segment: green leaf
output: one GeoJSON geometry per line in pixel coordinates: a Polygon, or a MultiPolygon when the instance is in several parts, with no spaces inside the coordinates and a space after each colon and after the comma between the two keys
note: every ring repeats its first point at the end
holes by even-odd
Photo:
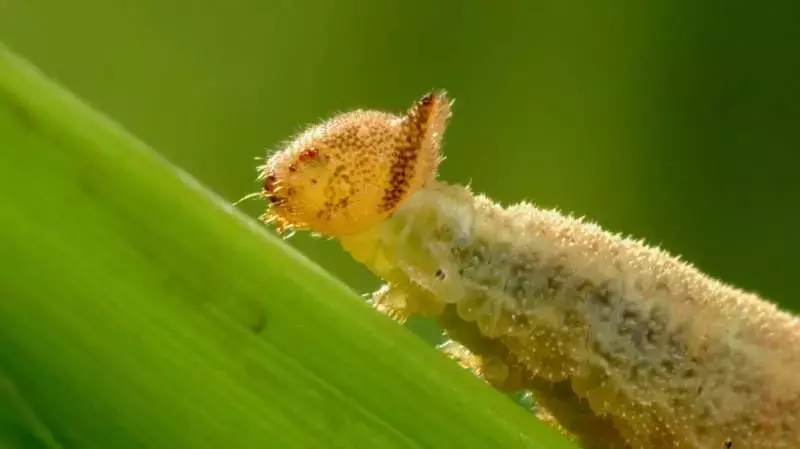
{"type": "Polygon", "coordinates": [[[369,308],[361,298],[255,223],[222,201],[108,119],[100,116],[0,45],[0,333],[0,447],[61,448],[548,448],[571,447],[563,438],[405,330],[369,308]]]}

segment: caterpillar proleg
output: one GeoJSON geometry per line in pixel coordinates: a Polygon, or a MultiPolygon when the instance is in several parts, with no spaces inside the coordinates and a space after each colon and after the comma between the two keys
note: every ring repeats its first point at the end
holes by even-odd
{"type": "Polygon", "coordinates": [[[371,299],[375,308],[401,321],[416,314],[435,318],[451,340],[441,349],[502,392],[530,391],[546,412],[547,420],[578,439],[585,448],[609,449],[706,448],[800,448],[800,320],[757,295],[726,285],[659,249],[605,231],[597,225],[525,203],[504,207],[464,187],[436,180],[441,141],[452,104],[444,92],[424,95],[404,116],[366,110],[350,112],[308,129],[259,168],[265,196],[271,204],[263,219],[276,222],[280,230],[307,229],[338,239],[347,251],[387,283],[371,299]]]}

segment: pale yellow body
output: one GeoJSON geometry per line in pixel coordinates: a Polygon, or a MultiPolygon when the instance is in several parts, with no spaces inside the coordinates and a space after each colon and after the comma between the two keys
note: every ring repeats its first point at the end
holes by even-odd
{"type": "Polygon", "coordinates": [[[525,204],[503,208],[460,187],[433,183],[414,195],[394,216],[369,232],[340,239],[345,248],[389,283],[374,299],[378,308],[401,320],[412,315],[434,316],[457,344],[445,348],[501,391],[530,390],[560,426],[580,438],[586,448],[722,448],[727,440],[742,448],[800,448],[800,321],[760,298],[718,282],[660,250],[606,232],[591,224],[525,204]]]}
{"type": "Polygon", "coordinates": [[[451,105],[444,94],[426,96],[402,117],[367,111],[345,114],[306,132],[262,166],[266,197],[274,204],[265,217],[278,222],[280,228],[306,228],[337,238],[352,255],[388,282],[372,299],[377,309],[401,320],[415,314],[435,317],[453,341],[443,349],[501,391],[530,390],[546,411],[539,415],[579,440],[587,448],[609,449],[708,448],[800,448],[800,321],[763,299],[718,282],[662,251],[603,231],[597,226],[526,204],[504,208],[464,188],[435,182],[440,142],[451,105]]]}

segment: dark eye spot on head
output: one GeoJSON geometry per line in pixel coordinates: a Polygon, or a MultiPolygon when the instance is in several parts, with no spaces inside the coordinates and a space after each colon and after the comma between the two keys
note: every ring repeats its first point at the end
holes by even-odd
{"type": "Polygon", "coordinates": [[[727,449],[732,448],[732,444],[733,444],[732,440],[729,439],[725,441],[724,446],[727,449]]]}
{"type": "Polygon", "coordinates": [[[440,280],[444,280],[445,278],[445,274],[441,269],[437,269],[435,273],[435,277],[440,280]]]}
{"type": "Polygon", "coordinates": [[[275,183],[276,185],[277,180],[276,176],[274,174],[270,174],[265,177],[264,186],[264,190],[269,193],[272,193],[275,188],[275,183]]]}

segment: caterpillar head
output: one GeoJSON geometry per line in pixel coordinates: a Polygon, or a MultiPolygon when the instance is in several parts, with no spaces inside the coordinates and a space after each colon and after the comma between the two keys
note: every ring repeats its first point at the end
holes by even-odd
{"type": "Polygon", "coordinates": [[[262,219],[275,223],[279,231],[306,229],[334,237],[360,233],[387,218],[412,194],[434,178],[441,159],[440,152],[441,141],[450,113],[450,101],[444,92],[426,94],[402,116],[371,110],[358,110],[338,115],[301,133],[282,150],[272,155],[259,170],[259,178],[263,183],[262,195],[270,204],[262,219]]]}

